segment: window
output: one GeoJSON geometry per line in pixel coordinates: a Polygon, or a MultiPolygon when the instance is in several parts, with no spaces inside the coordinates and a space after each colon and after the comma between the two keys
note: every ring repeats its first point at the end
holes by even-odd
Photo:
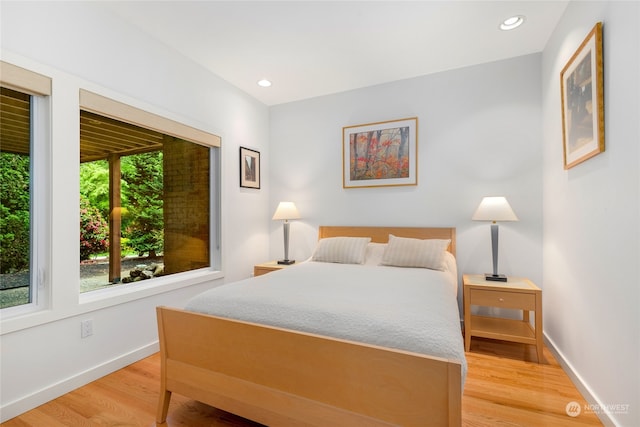
{"type": "Polygon", "coordinates": [[[217,179],[219,138],[215,136],[85,91],[81,91],[80,132],[80,293],[214,266],[219,256],[217,246],[212,244],[217,238],[217,179]]]}
{"type": "Polygon", "coordinates": [[[48,177],[48,97],[51,92],[51,80],[46,77],[4,62],[0,62],[0,308],[15,310],[31,309],[46,304],[46,256],[49,249],[46,219],[49,206],[48,197],[44,184],[48,177]]]}

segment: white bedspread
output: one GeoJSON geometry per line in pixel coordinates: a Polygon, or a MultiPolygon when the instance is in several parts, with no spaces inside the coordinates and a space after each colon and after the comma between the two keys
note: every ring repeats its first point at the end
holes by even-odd
{"type": "Polygon", "coordinates": [[[443,272],[425,269],[326,263],[308,261],[258,277],[223,285],[200,294],[187,303],[186,310],[204,313],[382,346],[461,361],[463,382],[466,375],[466,365],[456,297],[457,279],[455,272],[443,272]]]}

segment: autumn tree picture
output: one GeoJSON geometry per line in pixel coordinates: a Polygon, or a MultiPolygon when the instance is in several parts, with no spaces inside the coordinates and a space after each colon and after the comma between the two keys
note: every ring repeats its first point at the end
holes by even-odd
{"type": "Polygon", "coordinates": [[[345,185],[347,181],[355,186],[367,186],[370,182],[373,186],[382,185],[414,185],[415,171],[416,141],[415,137],[417,124],[415,119],[407,119],[410,123],[388,122],[344,128],[345,172],[345,185]],[[403,124],[398,127],[394,124],[403,124]],[[348,171],[346,162],[348,158],[348,171]]]}
{"type": "Polygon", "coordinates": [[[350,134],[350,149],[351,155],[350,162],[351,180],[357,180],[395,178],[409,177],[408,139],[409,127],[382,129],[360,133],[350,134]]]}

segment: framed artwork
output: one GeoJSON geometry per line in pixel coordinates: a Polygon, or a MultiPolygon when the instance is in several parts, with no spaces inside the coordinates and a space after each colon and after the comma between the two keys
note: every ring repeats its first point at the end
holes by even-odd
{"type": "Polygon", "coordinates": [[[260,153],[257,151],[242,147],[240,147],[240,187],[259,189],[260,187],[260,153]]]}
{"type": "Polygon", "coordinates": [[[343,188],[417,185],[417,117],[403,119],[343,127],[343,188]]]}
{"type": "Polygon", "coordinates": [[[600,153],[605,150],[604,127],[604,99],[602,33],[602,24],[598,22],[565,66],[561,73],[561,86],[564,168],[568,169],[600,153]]]}

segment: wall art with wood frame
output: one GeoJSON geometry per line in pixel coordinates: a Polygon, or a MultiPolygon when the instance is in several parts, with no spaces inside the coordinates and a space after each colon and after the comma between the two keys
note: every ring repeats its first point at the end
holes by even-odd
{"type": "Polygon", "coordinates": [[[343,188],[417,185],[417,117],[350,126],[343,127],[343,188]]]}
{"type": "Polygon", "coordinates": [[[602,30],[602,23],[598,22],[594,27],[565,66],[561,72],[561,88],[563,139],[564,168],[568,169],[604,151],[605,147],[604,116],[604,96],[602,30]]]}
{"type": "Polygon", "coordinates": [[[260,153],[257,151],[249,149],[244,147],[240,147],[240,186],[246,188],[260,189],[260,153]]]}

